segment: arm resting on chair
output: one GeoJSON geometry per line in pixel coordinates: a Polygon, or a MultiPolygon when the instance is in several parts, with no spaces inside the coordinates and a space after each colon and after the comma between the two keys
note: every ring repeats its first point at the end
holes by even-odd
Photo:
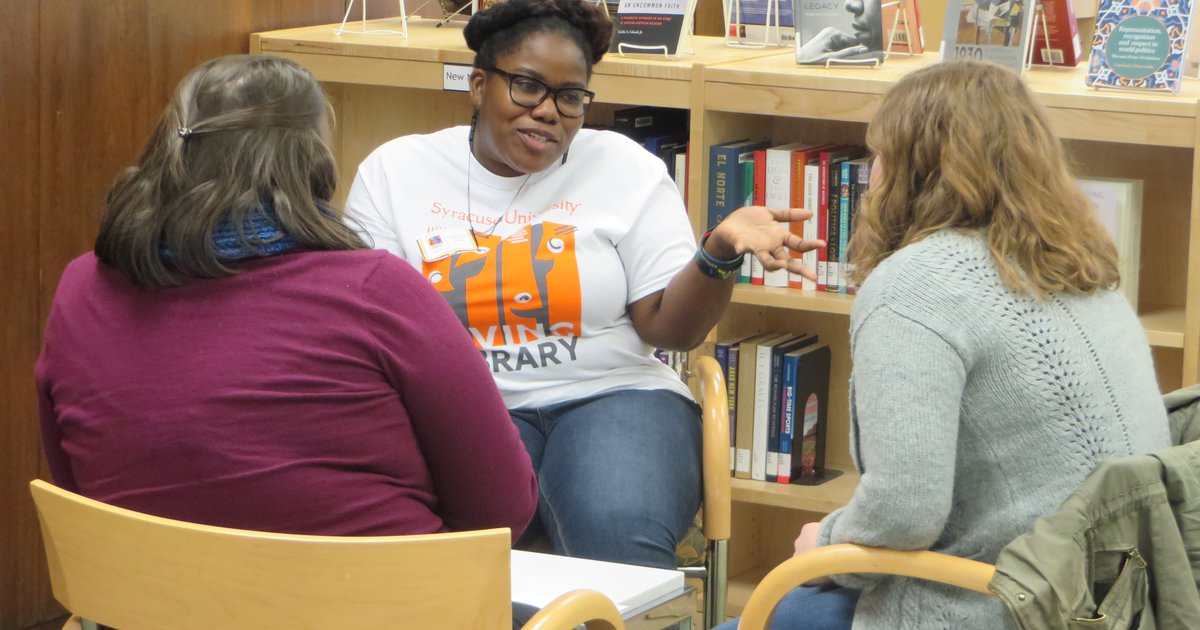
{"type": "Polygon", "coordinates": [[[524,625],[522,630],[568,630],[585,623],[588,630],[624,630],[624,624],[617,608],[610,599],[598,591],[587,589],[578,589],[561,595],[541,610],[524,625]]]}
{"type": "Polygon", "coordinates": [[[782,597],[796,587],[815,578],[840,573],[868,573],[898,575],[939,582],[990,595],[988,587],[995,571],[993,565],[954,556],[928,551],[901,551],[848,544],[837,544],[816,549],[796,556],[784,562],[767,574],[754,590],[744,610],[738,630],[756,630],[765,629],[773,611],[782,597]]]}

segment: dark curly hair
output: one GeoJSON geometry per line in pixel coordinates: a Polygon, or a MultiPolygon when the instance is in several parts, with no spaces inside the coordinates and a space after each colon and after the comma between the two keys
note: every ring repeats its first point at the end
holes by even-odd
{"type": "Polygon", "coordinates": [[[490,68],[495,66],[496,59],[512,52],[530,35],[536,33],[557,33],[573,39],[585,56],[589,79],[592,68],[608,50],[613,26],[603,5],[582,0],[504,0],[473,15],[465,26],[464,37],[468,47],[476,53],[474,68],[490,68]]]}

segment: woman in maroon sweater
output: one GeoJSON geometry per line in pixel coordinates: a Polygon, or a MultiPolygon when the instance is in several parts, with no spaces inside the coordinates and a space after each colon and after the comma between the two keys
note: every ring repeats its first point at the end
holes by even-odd
{"type": "Polygon", "coordinates": [[[329,108],[313,76],[289,60],[235,55],[213,60],[194,69],[177,88],[138,165],[119,176],[111,192],[95,250],[71,263],[60,280],[36,370],[44,444],[55,483],[95,499],[142,512],[199,523],[277,532],[335,535],[391,535],[507,526],[519,536],[536,509],[537,489],[530,462],[484,363],[446,302],[412,267],[384,252],[369,250],[329,204],[337,180],[334,162],[325,142],[329,108]]]}

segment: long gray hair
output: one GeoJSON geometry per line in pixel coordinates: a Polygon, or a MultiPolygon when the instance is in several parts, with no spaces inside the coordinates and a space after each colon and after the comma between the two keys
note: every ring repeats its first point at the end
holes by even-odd
{"type": "Polygon", "coordinates": [[[313,250],[363,249],[366,245],[329,205],[337,180],[335,161],[323,137],[322,124],[331,124],[331,112],[323,92],[311,74],[292,61],[276,57],[235,55],[213,59],[195,68],[181,81],[160,119],[137,165],[121,173],[110,190],[105,214],[95,246],[95,255],[141,288],[159,288],[178,285],[181,277],[225,277],[238,272],[219,257],[213,242],[214,229],[223,222],[235,226],[244,247],[251,251],[268,243],[253,240],[241,227],[265,206],[273,208],[272,220],[299,248],[313,250]]]}

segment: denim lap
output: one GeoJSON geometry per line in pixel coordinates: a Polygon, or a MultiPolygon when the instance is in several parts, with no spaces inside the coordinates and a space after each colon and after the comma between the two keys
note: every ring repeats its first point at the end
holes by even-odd
{"type": "MultiPolygon", "coordinates": [[[[770,630],[850,630],[853,620],[855,606],[861,591],[842,587],[799,587],[786,594],[780,601],[771,620],[770,630]]],[[[739,619],[733,619],[714,628],[714,630],[736,630],[739,619]]]]}
{"type": "Polygon", "coordinates": [[[676,542],[686,531],[699,507],[701,491],[701,431],[698,408],[692,401],[667,390],[624,390],[539,409],[517,409],[510,412],[537,472],[540,489],[538,517],[520,544],[524,544],[544,530],[558,553],[572,556],[674,569],[676,542]]]}

